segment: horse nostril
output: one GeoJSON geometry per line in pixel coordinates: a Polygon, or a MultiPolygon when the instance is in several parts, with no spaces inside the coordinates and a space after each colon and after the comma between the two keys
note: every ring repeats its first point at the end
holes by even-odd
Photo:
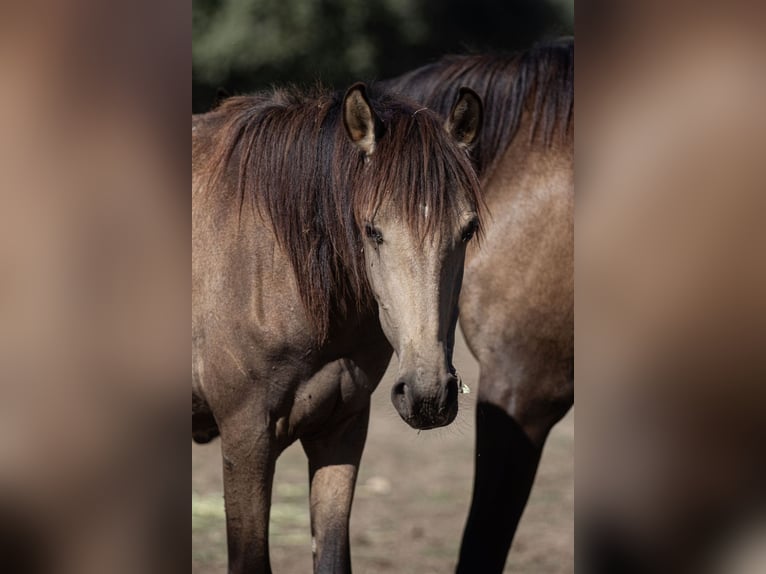
{"type": "Polygon", "coordinates": [[[407,385],[403,380],[401,380],[394,384],[392,391],[392,395],[396,397],[406,397],[407,385]]]}

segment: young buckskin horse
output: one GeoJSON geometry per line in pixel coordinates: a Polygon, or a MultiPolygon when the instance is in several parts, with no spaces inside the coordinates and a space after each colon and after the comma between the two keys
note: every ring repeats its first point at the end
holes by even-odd
{"type": "Polygon", "coordinates": [[[471,90],[461,90],[447,122],[432,112],[391,97],[368,98],[364,84],[356,84],[344,95],[302,95],[290,90],[228,99],[213,112],[192,118],[193,203],[192,430],[194,440],[205,443],[221,433],[229,571],[269,573],[268,530],[273,475],[277,456],[299,438],[309,459],[311,521],[314,546],[314,569],[318,572],[350,572],[348,522],[358,466],[366,436],[371,394],[386,368],[393,349],[398,355],[398,376],[391,395],[399,414],[413,427],[424,429],[449,424],[457,414],[458,381],[451,363],[457,305],[467,243],[477,229],[480,212],[479,185],[466,150],[480,132],[482,102],[471,90]]]}
{"type": "Polygon", "coordinates": [[[574,403],[574,188],[573,157],[574,129],[574,43],[570,38],[538,46],[513,56],[452,56],[384,83],[386,89],[405,95],[446,116],[450,102],[461,85],[474,89],[484,101],[484,128],[471,149],[490,217],[485,224],[481,249],[468,248],[464,284],[459,301],[461,327],[469,347],[481,366],[476,418],[477,429],[474,486],[472,504],[464,532],[457,571],[461,573],[501,573],[518,523],[526,504],[547,435],[574,403]]]}

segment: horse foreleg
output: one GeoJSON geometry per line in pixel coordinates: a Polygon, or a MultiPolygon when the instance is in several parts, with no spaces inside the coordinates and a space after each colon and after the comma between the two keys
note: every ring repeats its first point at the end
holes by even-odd
{"type": "Polygon", "coordinates": [[[227,420],[221,426],[225,507],[226,513],[229,572],[233,574],[270,574],[271,570],[269,558],[268,533],[273,477],[277,453],[273,432],[265,424],[263,428],[253,427],[253,416],[243,410],[239,420],[227,420]]]}
{"type": "Polygon", "coordinates": [[[315,573],[351,573],[349,537],[349,521],[358,467],[365,442],[369,417],[369,401],[363,410],[325,432],[300,439],[309,460],[310,482],[310,510],[315,573]]]}
{"type": "Polygon", "coordinates": [[[530,494],[546,438],[551,428],[569,409],[572,403],[571,386],[564,377],[552,378],[558,383],[551,386],[545,378],[510,381],[502,375],[513,371],[510,366],[496,364],[493,369],[483,364],[476,413],[476,438],[474,483],[471,507],[464,531],[457,570],[458,574],[481,572],[490,574],[502,572],[517,528],[530,494]]]}
{"type": "Polygon", "coordinates": [[[540,458],[540,449],[534,445],[514,419],[503,410],[489,403],[478,402],[476,416],[476,432],[475,469],[473,493],[469,516],[464,530],[457,572],[461,574],[480,572],[489,574],[502,572],[517,527],[530,493],[540,458]]]}

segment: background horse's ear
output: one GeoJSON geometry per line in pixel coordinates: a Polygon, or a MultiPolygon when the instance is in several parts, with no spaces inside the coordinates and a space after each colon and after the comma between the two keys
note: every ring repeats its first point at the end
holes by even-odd
{"type": "Polygon", "coordinates": [[[457,98],[445,126],[447,132],[451,134],[461,146],[467,147],[474,143],[481,129],[483,118],[483,105],[481,99],[478,94],[471,89],[466,87],[460,87],[457,98]]]}
{"type": "Polygon", "coordinates": [[[344,97],[343,104],[343,122],[347,133],[352,142],[368,155],[373,153],[376,141],[381,129],[382,124],[373,110],[368,98],[366,84],[359,82],[349,88],[344,97]]]}

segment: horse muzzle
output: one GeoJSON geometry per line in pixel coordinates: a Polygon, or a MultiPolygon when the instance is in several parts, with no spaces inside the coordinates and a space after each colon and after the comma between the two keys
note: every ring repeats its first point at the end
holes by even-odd
{"type": "Polygon", "coordinates": [[[452,373],[448,373],[438,379],[436,383],[424,381],[415,374],[406,374],[400,377],[392,388],[391,395],[392,403],[403,420],[412,427],[421,430],[425,430],[445,426],[451,423],[456,417],[458,410],[458,377],[452,373]]]}

